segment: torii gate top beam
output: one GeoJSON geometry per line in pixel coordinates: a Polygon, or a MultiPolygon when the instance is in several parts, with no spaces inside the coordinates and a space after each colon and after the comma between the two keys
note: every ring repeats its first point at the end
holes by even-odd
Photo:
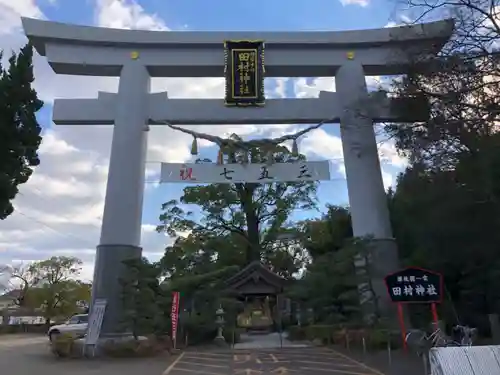
{"type": "Polygon", "coordinates": [[[454,27],[453,20],[447,20],[410,26],[366,30],[331,32],[169,32],[126,30],[81,26],[24,18],[22,22],[26,34],[39,53],[47,58],[54,71],[61,74],[104,76],[119,76],[122,67],[129,58],[131,51],[137,51],[152,77],[223,77],[223,40],[264,40],[266,44],[266,77],[305,77],[334,76],[337,69],[343,64],[347,52],[354,52],[357,60],[362,64],[366,75],[385,75],[402,74],[410,63],[409,54],[416,53],[422,55],[436,54],[451,36],[454,27]]]}

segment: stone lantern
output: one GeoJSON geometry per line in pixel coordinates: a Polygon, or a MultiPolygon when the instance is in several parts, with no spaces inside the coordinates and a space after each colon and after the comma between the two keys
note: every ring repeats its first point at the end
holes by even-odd
{"type": "Polygon", "coordinates": [[[223,328],[225,323],[225,319],[224,318],[225,312],[222,307],[221,304],[218,309],[216,311],[216,321],[215,321],[217,328],[217,335],[215,339],[216,342],[221,345],[225,345],[226,343],[225,339],[223,335],[223,328]]]}

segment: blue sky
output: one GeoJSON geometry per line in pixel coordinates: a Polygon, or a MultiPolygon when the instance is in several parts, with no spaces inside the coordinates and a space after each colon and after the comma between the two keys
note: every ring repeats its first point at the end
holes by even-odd
{"type": "MultiPolygon", "coordinates": [[[[16,201],[17,212],[0,226],[0,246],[7,250],[0,253],[0,263],[9,261],[43,259],[50,251],[82,255],[90,273],[95,245],[98,243],[110,143],[110,129],[61,126],[53,126],[51,120],[53,98],[95,97],[98,90],[116,91],[116,80],[87,77],[63,77],[54,75],[42,57],[35,60],[37,89],[47,104],[39,114],[39,118],[46,131],[41,153],[42,164],[21,191],[21,195],[16,201]]],[[[304,1],[264,0],[244,1],[216,0],[205,2],[198,0],[87,0],[83,1],[55,0],[0,0],[0,42],[1,49],[17,49],[25,42],[19,22],[20,16],[34,17],[61,22],[106,27],[183,30],[192,31],[260,31],[341,30],[385,27],[399,15],[395,10],[396,0],[312,0],[304,1]]],[[[328,125],[302,142],[310,159],[331,161],[332,181],[321,182],[318,194],[321,208],[327,203],[347,205],[346,183],[343,174],[338,125],[328,125]]],[[[158,185],[148,182],[144,201],[143,240],[146,253],[155,258],[161,255],[166,239],[152,232],[152,227],[157,224],[161,203],[180,198],[184,186],[177,184],[158,185]]],[[[156,130],[150,134],[149,145],[148,181],[158,180],[159,164],[150,161],[183,161],[187,159],[191,139],[168,129],[156,130]]],[[[266,80],[269,97],[317,96],[318,90],[333,89],[333,79],[287,79],[266,80]]],[[[216,80],[175,79],[159,81],[152,86],[155,91],[167,89],[172,96],[220,97],[222,93],[222,83],[216,80]]],[[[291,128],[279,127],[203,127],[203,130],[221,135],[240,130],[245,138],[263,137],[281,135],[291,128]]],[[[393,145],[384,144],[383,172],[386,185],[393,183],[396,175],[404,166],[404,161],[397,157],[393,145]]],[[[213,147],[202,147],[201,155],[214,159],[217,150],[213,147]]],[[[300,219],[319,215],[319,213],[297,212],[293,218],[300,219]]],[[[375,76],[369,84],[381,79],[375,76]]]]}
{"type": "MultiPolygon", "coordinates": [[[[275,0],[271,1],[263,0],[245,1],[213,0],[209,2],[201,2],[197,0],[141,0],[137,1],[145,10],[158,15],[173,30],[187,30],[228,31],[234,30],[257,31],[340,30],[383,27],[392,20],[396,2],[391,0],[370,0],[366,6],[360,6],[364,1],[354,2],[344,5],[338,0],[311,0],[307,1],[293,0],[275,0]]],[[[39,1],[39,7],[49,19],[67,23],[90,24],[94,23],[94,13],[91,5],[92,1],[56,1],[39,1]]]]}

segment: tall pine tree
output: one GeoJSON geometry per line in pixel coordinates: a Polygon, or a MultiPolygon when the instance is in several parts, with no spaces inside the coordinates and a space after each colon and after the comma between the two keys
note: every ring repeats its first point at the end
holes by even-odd
{"type": "Polygon", "coordinates": [[[12,201],[17,195],[19,185],[27,182],[33,171],[33,167],[37,166],[40,162],[37,151],[42,139],[40,134],[42,129],[36,118],[36,112],[42,108],[43,103],[38,97],[36,92],[32,87],[34,77],[32,60],[33,56],[33,47],[28,44],[22,48],[18,54],[13,54],[9,60],[9,68],[4,68],[1,62],[3,55],[0,51],[0,219],[4,219],[14,212],[12,201]]]}

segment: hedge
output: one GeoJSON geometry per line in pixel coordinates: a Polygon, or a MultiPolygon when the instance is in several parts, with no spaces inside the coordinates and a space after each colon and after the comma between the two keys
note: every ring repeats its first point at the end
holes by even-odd
{"type": "Polygon", "coordinates": [[[364,341],[366,348],[374,350],[387,348],[389,342],[392,349],[401,347],[401,337],[399,332],[391,331],[379,328],[351,329],[342,328],[338,325],[311,325],[307,326],[291,326],[288,328],[289,340],[301,340],[316,341],[324,345],[338,344],[343,345],[348,345],[352,347],[362,347],[364,341]]]}
{"type": "Polygon", "coordinates": [[[48,330],[46,324],[27,324],[5,325],[0,325],[0,334],[5,334],[28,333],[35,333],[46,334],[48,330]]]}

